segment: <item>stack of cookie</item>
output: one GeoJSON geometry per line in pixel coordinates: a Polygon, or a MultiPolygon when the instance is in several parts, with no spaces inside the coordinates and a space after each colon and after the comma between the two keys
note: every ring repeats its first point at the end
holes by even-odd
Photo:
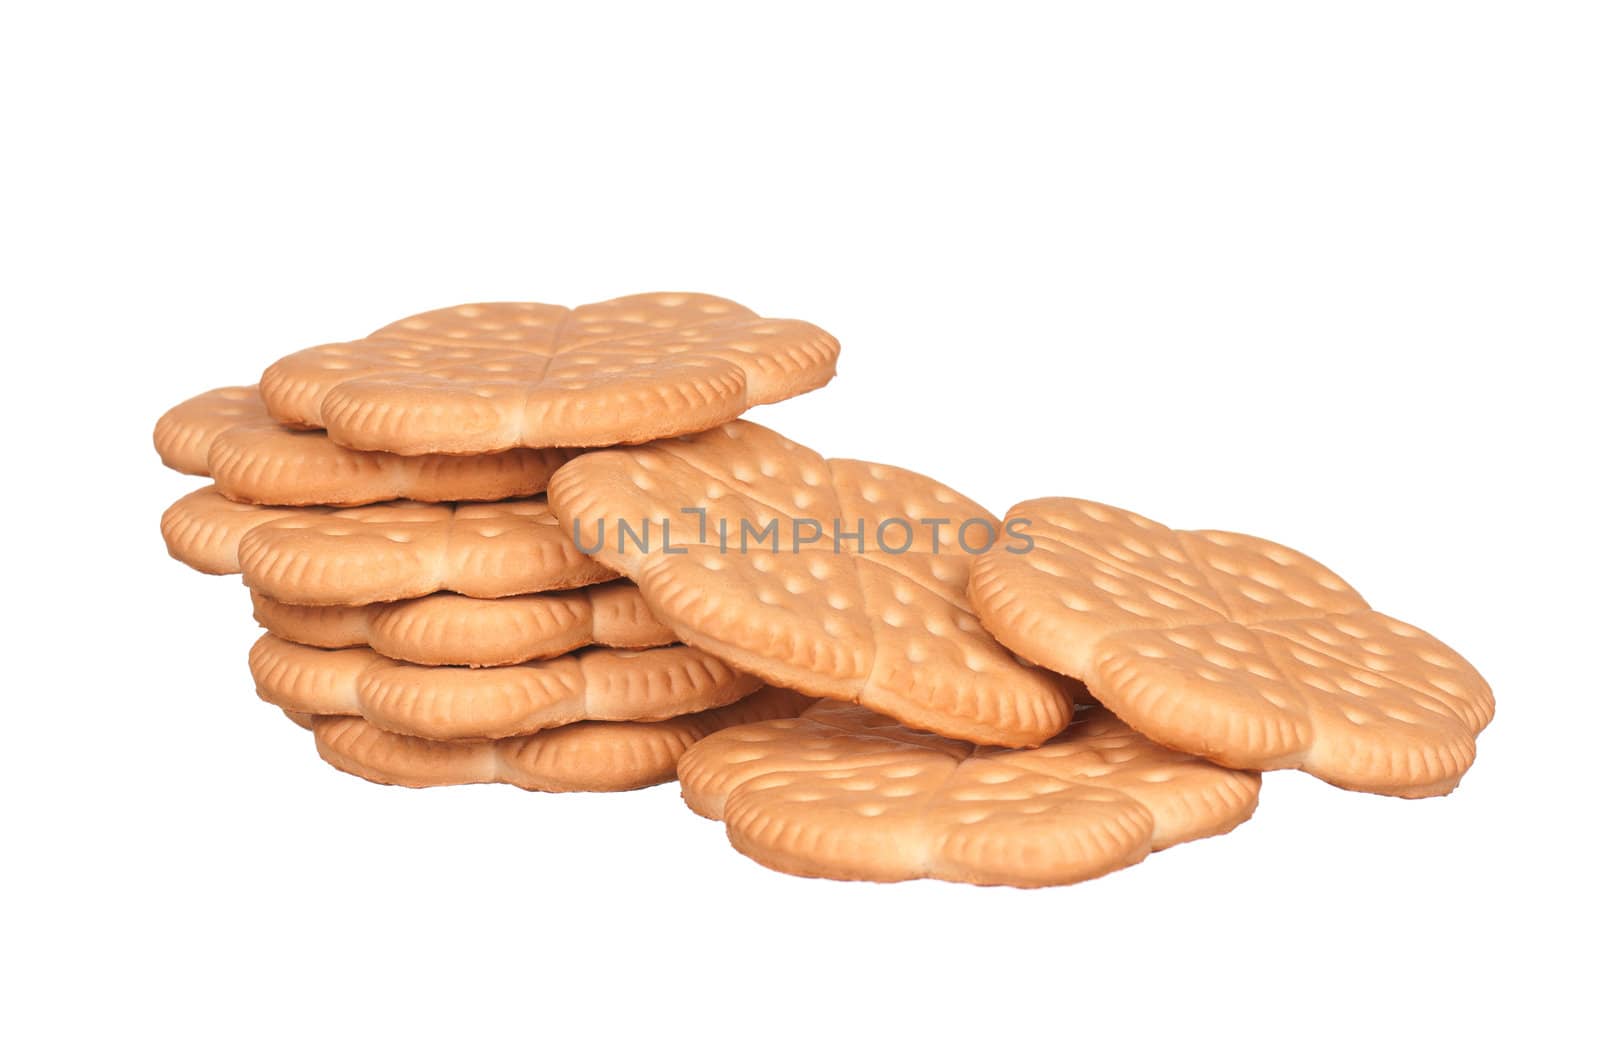
{"type": "Polygon", "coordinates": [[[1293,549],[1238,533],[1175,531],[1140,515],[1088,500],[1041,497],[997,517],[937,480],[899,468],[823,456],[738,416],[747,408],[819,387],[831,377],[838,346],[824,331],[705,296],[652,294],[570,310],[538,304],[487,304],[422,314],[352,343],[313,348],[274,363],[256,389],[222,389],[176,407],[157,426],[156,445],[170,466],[216,480],[172,506],[162,524],[171,553],[204,572],[242,572],[266,634],[250,657],[258,692],[316,733],[318,749],[335,766],[376,781],[418,785],[504,780],[531,789],[625,789],[678,777],[691,809],[722,822],[738,850],[784,872],[847,879],[934,879],[1029,886],[1073,882],[1127,866],[1166,846],[1229,831],[1254,813],[1264,770],[1296,767],[1344,788],[1413,798],[1449,793],[1470,765],[1494,698],[1472,665],[1423,631],[1375,611],[1340,577],[1293,549]]]}
{"type": "Polygon", "coordinates": [[[339,768],[376,781],[419,786],[499,780],[538,790],[620,790],[667,781],[686,746],[720,727],[797,712],[802,701],[681,642],[649,612],[637,588],[577,548],[540,497],[553,471],[582,448],[651,439],[723,423],[749,407],[820,387],[832,376],[837,344],[805,322],[763,319],[735,303],[707,297],[662,293],[572,309],[538,304],[466,305],[403,320],[359,341],[321,346],[279,360],[257,386],[220,388],[177,405],[157,422],[155,446],[169,467],[214,480],[170,506],[161,523],[170,554],[204,573],[242,573],[266,632],[249,655],[258,693],[314,733],[320,755],[339,768]]]}

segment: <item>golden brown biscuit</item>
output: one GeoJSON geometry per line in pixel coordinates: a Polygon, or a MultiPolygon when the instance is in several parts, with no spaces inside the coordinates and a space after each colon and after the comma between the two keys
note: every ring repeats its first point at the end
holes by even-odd
{"type": "Polygon", "coordinates": [[[672,631],[653,617],[636,587],[624,580],[567,591],[479,600],[443,591],[423,598],[359,606],[289,606],[253,592],[254,618],[268,631],[290,641],[322,648],[368,646],[388,658],[425,665],[495,666],[557,656],[591,645],[635,649],[663,646],[676,641],[672,631]]]}
{"type": "Polygon", "coordinates": [[[1019,662],[981,628],[964,596],[974,549],[997,530],[997,522],[977,504],[929,478],[899,468],[823,457],[763,427],[740,421],[683,439],[581,455],[557,471],[549,488],[550,502],[582,547],[638,584],[653,612],[683,639],[777,685],[863,704],[912,726],[968,740],[1015,746],[1037,745],[1060,731],[1071,717],[1071,703],[1057,677],[1019,662]],[[752,546],[746,528],[762,531],[774,530],[752,546]]]}
{"type": "Polygon", "coordinates": [[[472,597],[490,598],[572,588],[616,579],[614,571],[580,552],[562,531],[542,498],[483,503],[430,504],[393,502],[278,519],[252,527],[239,540],[238,559],[245,584],[285,604],[353,605],[420,597],[445,589],[472,597]]]}
{"type": "Polygon", "coordinates": [[[250,664],[259,697],[282,708],[314,715],[359,715],[387,731],[438,740],[502,737],[527,734],[584,720],[635,721],[661,720],[726,705],[753,692],[761,683],[692,648],[679,645],[636,651],[594,649],[538,662],[490,668],[432,667],[394,661],[365,648],[327,650],[300,645],[266,634],[251,649],[250,664]]]}
{"type": "Polygon", "coordinates": [[[678,759],[691,744],[723,728],[793,715],[811,701],[803,695],[767,686],[727,706],[656,722],[579,722],[530,735],[498,739],[441,742],[388,733],[358,717],[285,713],[315,734],[318,753],[332,766],[372,782],[417,787],[499,782],[542,792],[616,792],[651,786],[674,779],[678,759]]]}
{"type": "Polygon", "coordinates": [[[454,456],[446,455],[408,456],[346,449],[330,441],[324,431],[287,428],[269,415],[255,387],[233,387],[211,390],[175,406],[157,421],[154,444],[164,463],[180,472],[211,476],[222,494],[235,501],[269,505],[357,505],[396,499],[427,501],[492,500],[528,496],[543,491],[553,470],[576,451],[557,449],[534,450],[520,448],[489,455],[454,456]]]}
{"type": "Polygon", "coordinates": [[[484,599],[566,589],[614,580],[617,574],[579,551],[558,525],[542,498],[486,503],[437,503],[393,502],[346,508],[258,506],[230,501],[211,486],[186,495],[162,514],[162,534],[173,557],[201,571],[215,574],[243,572],[246,584],[283,604],[356,605],[426,596],[442,589],[484,599]]]}
{"type": "Polygon", "coordinates": [[[1100,701],[1135,728],[1161,743],[1235,767],[1261,770],[1297,767],[1343,788],[1408,797],[1437,795],[1451,791],[1475,758],[1475,737],[1493,717],[1493,696],[1486,682],[1462,657],[1423,631],[1372,610],[1346,582],[1310,558],[1279,544],[1236,533],[1175,531],[1129,511],[1078,499],[1044,498],[1013,506],[1006,520],[1025,520],[1036,548],[1024,554],[990,553],[974,565],[969,595],[986,627],[1021,656],[1082,680],[1100,701]]]}
{"type": "Polygon", "coordinates": [[[364,340],[322,345],[279,359],[261,377],[261,395],[273,416],[287,424],[326,427],[330,438],[344,446],[403,454],[484,454],[520,447],[608,446],[696,431],[731,420],[752,406],[774,402],[823,386],[833,375],[839,344],[824,331],[803,321],[766,319],[727,299],[689,293],[653,293],[571,308],[535,303],[484,303],[435,310],[385,326],[364,340]]]}
{"type": "Polygon", "coordinates": [[[190,567],[207,574],[237,574],[239,570],[238,545],[245,533],[257,526],[278,519],[336,512],[318,507],[269,507],[231,501],[212,485],[201,488],[184,496],[167,508],[160,519],[161,532],[170,556],[190,567]]]}
{"type": "Polygon", "coordinates": [[[685,802],[699,814],[724,821],[734,848],[769,867],[804,876],[882,881],[929,878],[988,885],[1039,886],[1077,882],[1137,863],[1153,850],[1228,831],[1253,814],[1261,777],[1162,748],[1140,736],[1099,706],[1082,708],[1064,733],[1032,751],[985,748],[908,729],[859,707],[823,701],[793,719],[731,728],[693,746],[678,764],[685,802]]]}

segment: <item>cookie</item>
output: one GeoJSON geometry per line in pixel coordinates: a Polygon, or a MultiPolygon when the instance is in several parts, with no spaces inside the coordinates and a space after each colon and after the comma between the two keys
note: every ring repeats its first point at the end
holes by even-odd
{"type": "Polygon", "coordinates": [[[1475,737],[1493,717],[1493,696],[1486,682],[1461,656],[1422,630],[1372,610],[1348,583],[1312,559],[1279,544],[1227,531],[1176,531],[1129,511],[1078,499],[1044,498],[1013,506],[1006,519],[1026,521],[1036,548],[1025,554],[992,553],[976,560],[969,592],[984,626],[1020,656],[1082,680],[1104,705],[1154,741],[1231,766],[1259,770],[1296,767],[1346,789],[1409,797],[1440,795],[1454,788],[1475,757],[1475,737]]]}
{"type": "Polygon", "coordinates": [[[438,503],[392,502],[340,509],[254,506],[229,500],[213,487],[205,487],[182,498],[162,515],[162,533],[172,556],[201,571],[218,574],[242,571],[246,584],[278,602],[305,605],[355,605],[422,597],[444,589],[473,597],[491,598],[573,588],[616,579],[616,574],[579,550],[561,529],[542,498],[485,503],[438,503]]]}
{"type": "Polygon", "coordinates": [[[259,388],[270,413],[285,424],[324,427],[335,444],[399,454],[483,454],[516,448],[587,447],[636,442],[701,430],[733,419],[754,405],[776,402],[822,386],[833,376],[839,343],[824,331],[803,321],[762,318],[743,306],[713,296],[660,292],[572,308],[536,303],[471,304],[432,311],[385,326],[364,340],[322,345],[282,358],[264,372],[259,388]]]}
{"type": "Polygon", "coordinates": [[[1260,774],[1229,769],[1151,743],[1099,706],[1081,707],[1067,731],[1031,751],[988,748],[911,730],[860,707],[822,700],[796,718],[731,728],[694,745],[678,764],[683,796],[691,810],[725,822],[730,841],[740,852],[776,870],[812,877],[881,881],[929,878],[988,885],[1041,886],[1074,883],[1137,863],[1154,850],[1229,831],[1252,815],[1260,788],[1260,774]]]}
{"type": "Polygon", "coordinates": [[[253,592],[254,618],[268,631],[290,641],[322,648],[369,646],[385,657],[425,665],[495,666],[557,656],[590,645],[635,649],[663,646],[676,641],[672,632],[652,616],[635,586],[623,580],[575,590],[482,600],[444,592],[416,599],[362,606],[304,606],[284,604],[253,592]]]}
{"type": "Polygon", "coordinates": [[[811,701],[806,696],[768,686],[728,706],[655,722],[580,722],[525,736],[489,740],[440,742],[389,733],[355,716],[303,716],[300,720],[314,732],[319,755],[335,768],[374,782],[419,787],[498,782],[543,792],[615,792],[651,786],[674,779],[679,756],[695,742],[723,728],[793,715],[811,701]]]}
{"type": "Polygon", "coordinates": [[[220,492],[232,500],[269,505],[356,505],[395,499],[428,501],[495,500],[541,493],[554,469],[576,452],[562,449],[514,449],[491,455],[454,456],[446,455],[410,456],[347,449],[330,441],[324,431],[296,431],[269,416],[255,387],[231,387],[211,390],[175,406],[157,421],[153,443],[165,464],[180,472],[211,476],[220,492]]]}
{"type": "Polygon", "coordinates": [[[184,496],[167,508],[160,520],[161,532],[170,556],[190,567],[207,574],[235,574],[239,572],[239,544],[244,535],[253,528],[274,520],[340,512],[316,507],[269,507],[231,501],[211,484],[184,496]]]}
{"type": "Polygon", "coordinates": [[[256,641],[249,658],[259,697],[282,708],[314,715],[361,716],[386,731],[438,740],[523,735],[584,720],[635,721],[661,720],[726,705],[755,691],[760,682],[691,647],[677,645],[639,651],[592,649],[538,662],[490,668],[432,667],[394,661],[365,648],[325,649],[304,646],[267,634],[256,641]]]}
{"type": "Polygon", "coordinates": [[[581,455],[557,471],[547,494],[568,533],[587,551],[636,582],[653,612],[682,639],[774,684],[865,705],[914,727],[972,741],[1011,746],[1035,746],[1062,730],[1071,716],[1071,700],[1056,677],[1019,662],[982,629],[965,597],[973,550],[1003,533],[994,518],[974,502],[920,474],[865,462],[824,458],[772,431],[742,420],[684,439],[581,455]],[[767,530],[772,532],[753,544],[745,529],[767,530]]]}

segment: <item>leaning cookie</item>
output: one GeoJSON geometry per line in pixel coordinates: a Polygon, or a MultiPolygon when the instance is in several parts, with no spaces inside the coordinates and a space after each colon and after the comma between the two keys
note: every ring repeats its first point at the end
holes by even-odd
{"type": "Polygon", "coordinates": [[[1371,609],[1351,586],[1317,561],[1277,543],[1231,532],[1174,530],[1134,513],[1082,499],[1046,498],[1017,504],[1006,521],[1024,521],[1035,548],[1025,553],[994,552],[976,560],[968,593],[983,623],[1001,642],[1023,657],[1082,681],[1106,707],[1153,740],[1230,766],[1258,770],[1296,767],[1343,788],[1406,797],[1438,796],[1454,788],[1475,757],[1475,737],[1491,720],[1494,704],[1489,685],[1465,659],[1428,633],[1371,609]]]}
{"type": "Polygon", "coordinates": [[[1032,751],[985,748],[909,729],[858,707],[823,700],[794,718],[728,729],[693,746],[678,764],[683,797],[693,811],[725,823],[729,839],[740,852],[774,869],[801,876],[878,881],[930,878],[977,884],[1031,887],[1073,883],[1135,864],[1152,851],[1228,831],[1249,818],[1256,806],[1261,777],[1159,747],[1096,705],[1080,709],[1067,731],[1032,751]]]}
{"type": "Polygon", "coordinates": [[[1058,677],[1019,661],[981,628],[965,596],[974,550],[995,546],[999,523],[978,504],[926,476],[889,466],[824,457],[768,429],[740,420],[690,437],[580,455],[557,471],[547,493],[566,530],[598,559],[636,582],[654,614],[682,639],[778,686],[862,704],[914,727],[972,741],[1011,746],[1035,746],[1061,731],[1071,717],[1072,705],[1058,677]]]}

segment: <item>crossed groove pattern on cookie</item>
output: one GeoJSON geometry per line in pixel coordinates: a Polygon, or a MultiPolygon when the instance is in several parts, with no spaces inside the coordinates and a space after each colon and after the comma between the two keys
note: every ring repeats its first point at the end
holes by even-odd
{"type": "Polygon", "coordinates": [[[262,393],[273,415],[290,424],[325,425],[336,442],[403,453],[493,451],[511,447],[598,446],[674,435],[726,422],[748,408],[817,388],[831,378],[839,344],[827,333],[802,321],[762,318],[735,302],[689,293],[656,293],[574,308],[532,303],[472,304],[429,312],[389,325],[363,340],[315,347],[280,360],[262,376],[262,393]]]}
{"type": "Polygon", "coordinates": [[[1099,707],[1082,710],[1063,734],[1034,751],[985,748],[908,730],[860,708],[822,701],[796,719],[731,729],[696,746],[679,763],[685,801],[700,814],[724,820],[735,847],[763,863],[797,874],[882,880],[928,877],[989,884],[1040,885],[1074,882],[1135,863],[1153,850],[1229,830],[1252,814],[1259,789],[1259,775],[1227,769],[1153,744],[1099,707]]]}
{"type": "Polygon", "coordinates": [[[1076,499],[1043,499],[1015,506],[1006,517],[1030,519],[1036,550],[1024,557],[989,555],[975,564],[970,592],[984,624],[1018,654],[1083,680],[1105,704],[1156,740],[1242,768],[1299,767],[1339,786],[1408,797],[1448,792],[1472,763],[1476,733],[1489,723],[1494,707],[1488,686],[1463,658],[1422,631],[1370,609],[1358,593],[1330,570],[1288,547],[1236,533],[1176,531],[1127,511],[1076,499]]]}
{"type": "Polygon", "coordinates": [[[597,555],[635,580],[657,614],[687,642],[700,644],[774,683],[865,704],[914,726],[995,744],[1036,745],[1065,727],[1072,708],[1056,679],[1019,663],[985,633],[964,598],[971,557],[958,540],[962,523],[974,519],[999,532],[997,522],[978,505],[919,473],[864,462],[824,458],[760,426],[736,421],[691,438],[581,456],[558,471],[549,488],[552,504],[586,544],[605,517],[642,523],[651,531],[648,553],[608,532],[597,555]],[[779,531],[770,548],[723,550],[718,519],[761,527],[776,519],[779,531]],[[707,510],[707,542],[672,535],[673,554],[661,549],[664,525],[695,527],[683,505],[707,510]],[[908,550],[896,553],[906,534],[897,525],[880,544],[876,534],[881,520],[904,519],[912,531],[908,550]],[[821,523],[820,539],[803,543],[796,529],[808,519],[821,523]],[[852,539],[834,537],[834,519],[852,539]],[[944,526],[929,528],[922,520],[944,519],[944,526]],[[866,531],[863,544],[852,540],[858,527],[866,531]]]}

